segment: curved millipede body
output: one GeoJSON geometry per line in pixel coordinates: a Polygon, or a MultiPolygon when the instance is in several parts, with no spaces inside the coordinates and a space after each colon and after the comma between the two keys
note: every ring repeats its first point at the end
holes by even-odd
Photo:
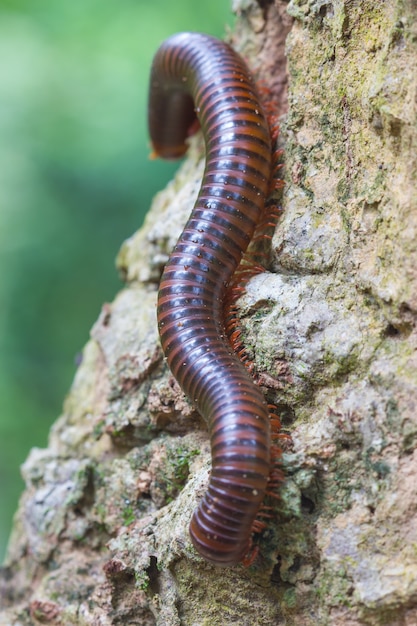
{"type": "Polygon", "coordinates": [[[232,565],[241,561],[250,547],[252,525],[264,496],[270,470],[270,430],[268,409],[261,392],[233,351],[225,335],[222,306],[226,289],[250,241],[256,225],[260,218],[269,184],[271,165],[271,149],[268,125],[247,68],[242,59],[226,44],[209,36],[195,33],[181,33],[166,40],[157,52],[152,65],[149,105],[149,123],[151,139],[155,154],[168,158],[180,157],[187,149],[186,139],[196,128],[196,115],[203,132],[206,146],[206,167],[199,195],[190,217],[165,267],[160,284],[158,302],[158,324],[163,350],[173,375],[208,423],[212,454],[212,472],[207,492],[192,518],[190,532],[194,546],[204,558],[218,565],[232,565]]]}

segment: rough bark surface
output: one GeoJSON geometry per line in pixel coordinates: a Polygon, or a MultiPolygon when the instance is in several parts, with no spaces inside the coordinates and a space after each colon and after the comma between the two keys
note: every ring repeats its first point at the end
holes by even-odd
{"type": "Polygon", "coordinates": [[[102,312],[93,330],[62,415],[52,429],[48,449],[32,451],[23,468],[26,483],[0,579],[0,624],[152,625],[169,626],[375,625],[410,626],[417,624],[417,235],[417,3],[413,0],[301,0],[262,2],[240,0],[233,5],[240,18],[231,39],[286,112],[283,49],[285,37],[289,76],[288,109],[284,116],[281,140],[285,146],[286,178],[282,216],[272,243],[270,268],[252,280],[240,302],[245,340],[269,398],[276,402],[294,443],[283,459],[286,482],[253,567],[220,570],[202,561],[192,548],[187,530],[191,514],[206,485],[211,462],[205,426],[167,371],[158,342],[155,310],[156,290],[161,268],[190,210],[199,187],[204,162],[201,140],[193,141],[190,155],[173,182],[157,196],[143,228],[124,245],[118,258],[127,286],[102,312]]]}

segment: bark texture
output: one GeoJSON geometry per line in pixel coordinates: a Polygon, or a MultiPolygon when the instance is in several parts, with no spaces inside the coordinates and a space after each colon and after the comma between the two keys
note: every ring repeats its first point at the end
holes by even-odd
{"type": "Polygon", "coordinates": [[[276,402],[294,443],[283,459],[286,480],[253,567],[220,570],[202,561],[191,546],[187,528],[192,512],[207,484],[210,460],[206,428],[167,371],[158,342],[155,310],[156,290],[161,268],[185,221],[198,190],[204,162],[201,140],[192,141],[191,152],[175,179],[156,198],[143,228],[123,245],[118,262],[126,278],[126,288],[100,313],[62,414],[52,429],[48,449],[33,450],[22,469],[26,482],[0,581],[0,624],[36,624],[197,626],[368,625],[412,626],[417,623],[417,245],[417,3],[413,0],[298,0],[270,2],[238,1],[233,4],[240,20],[230,38],[268,88],[282,117],[282,142],[285,147],[286,179],[282,216],[272,243],[270,268],[252,280],[240,302],[245,341],[269,399],[276,402]],[[287,31],[286,48],[289,76],[288,111],[283,48],[287,31]]]}

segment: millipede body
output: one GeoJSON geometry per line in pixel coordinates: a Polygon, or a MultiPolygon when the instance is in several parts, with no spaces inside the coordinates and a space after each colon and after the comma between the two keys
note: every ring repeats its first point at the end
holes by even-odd
{"type": "Polygon", "coordinates": [[[187,150],[186,138],[200,125],[205,139],[206,163],[201,189],[189,219],[164,269],[158,294],[158,326],[163,350],[173,375],[207,422],[211,441],[212,469],[208,488],[190,523],[190,534],[195,548],[207,560],[218,565],[230,566],[240,562],[249,550],[253,523],[265,494],[271,463],[271,440],[268,410],[262,393],[235,354],[225,334],[223,311],[225,292],[260,219],[269,185],[271,166],[271,141],[267,122],[245,63],[227,44],[210,36],[196,33],[180,33],[167,39],[157,51],[152,65],[149,102],[149,127],[154,154],[166,158],[177,158],[187,150]]]}

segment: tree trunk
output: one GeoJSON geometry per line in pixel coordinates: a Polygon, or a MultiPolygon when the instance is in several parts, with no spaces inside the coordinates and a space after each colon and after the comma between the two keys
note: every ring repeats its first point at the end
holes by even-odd
{"type": "Polygon", "coordinates": [[[238,22],[231,40],[265,86],[282,118],[281,144],[285,147],[285,183],[283,213],[272,241],[270,267],[250,281],[239,305],[245,340],[268,399],[275,402],[292,442],[282,461],[285,478],[280,499],[261,538],[258,557],[250,568],[239,566],[220,570],[202,560],[192,548],[188,533],[189,519],[207,484],[210,458],[206,427],[169,374],[159,346],[155,313],[156,290],[161,268],[193,204],[202,175],[204,155],[201,139],[193,140],[189,156],[173,182],[157,196],[143,228],[124,245],[118,258],[127,286],[100,314],[61,416],[52,429],[48,449],[32,451],[23,468],[26,483],[1,577],[2,624],[153,625],[375,625],[410,626],[417,623],[417,242],[416,158],[417,150],[417,4],[415,0],[315,0],[235,1],[238,22]],[[288,109],[283,46],[287,32],[288,109]]]}

